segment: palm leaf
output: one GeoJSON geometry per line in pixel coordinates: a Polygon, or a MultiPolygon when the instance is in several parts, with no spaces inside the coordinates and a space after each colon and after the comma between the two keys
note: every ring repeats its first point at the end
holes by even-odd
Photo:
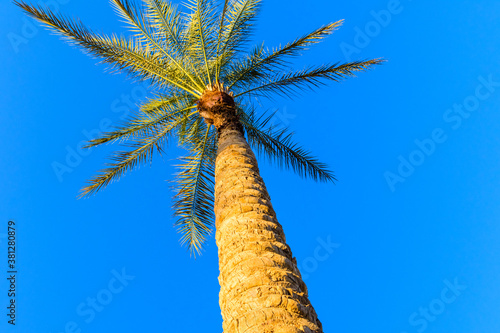
{"type": "Polygon", "coordinates": [[[324,80],[329,80],[338,82],[349,77],[356,77],[355,72],[363,71],[368,69],[377,64],[380,64],[385,61],[381,59],[373,59],[375,60],[359,61],[341,64],[324,65],[299,71],[282,74],[277,75],[269,81],[240,93],[234,96],[236,98],[251,93],[258,93],[269,97],[271,93],[289,96],[298,89],[311,88],[324,84],[324,80]]]}
{"type": "Polygon", "coordinates": [[[216,153],[216,131],[212,128],[206,127],[203,140],[192,142],[191,147],[191,155],[181,158],[181,162],[178,166],[181,171],[175,176],[176,188],[176,194],[174,198],[174,214],[177,218],[175,225],[180,233],[182,234],[181,243],[187,245],[192,254],[196,255],[200,253],[202,245],[211,231],[213,225],[214,215],[213,207],[214,203],[213,191],[214,187],[214,161],[216,153]]]}
{"type": "Polygon", "coordinates": [[[294,171],[303,177],[309,177],[317,181],[335,181],[336,179],[333,173],[329,170],[325,164],[320,162],[307,151],[292,141],[293,133],[289,132],[287,128],[279,129],[272,125],[271,121],[274,114],[257,117],[254,110],[243,112],[240,109],[240,119],[245,129],[249,143],[257,152],[264,155],[271,161],[277,163],[279,167],[283,167],[294,171]]]}
{"type": "Polygon", "coordinates": [[[182,117],[188,118],[196,113],[195,106],[179,106],[176,108],[171,105],[168,105],[166,101],[153,101],[158,104],[158,107],[153,109],[147,109],[147,111],[142,111],[142,113],[131,118],[113,131],[104,133],[98,138],[89,141],[89,143],[83,148],[91,148],[106,143],[140,138],[146,136],[156,135],[156,133],[160,132],[164,126],[173,120],[182,117]]]}
{"type": "Polygon", "coordinates": [[[153,135],[136,140],[128,145],[133,150],[127,151],[120,151],[113,154],[110,159],[114,162],[107,164],[107,168],[99,172],[98,175],[91,179],[88,186],[84,187],[80,196],[82,197],[91,195],[102,189],[112,182],[116,181],[128,171],[134,169],[143,163],[148,161],[151,163],[154,152],[162,153],[164,146],[169,138],[180,124],[186,120],[182,114],[178,116],[153,134],[153,135]]]}
{"type": "Polygon", "coordinates": [[[183,59],[186,49],[186,45],[182,31],[185,26],[185,23],[182,19],[177,7],[171,4],[170,2],[161,0],[146,0],[147,6],[146,14],[149,19],[155,26],[156,37],[166,49],[176,55],[177,60],[183,59]]]}
{"type": "Polygon", "coordinates": [[[223,12],[221,18],[220,28],[218,38],[216,60],[217,58],[216,69],[216,76],[218,79],[220,68],[225,66],[233,57],[236,52],[241,50],[241,46],[249,40],[252,25],[257,13],[260,2],[260,0],[229,0],[225,2],[223,12]]]}
{"type": "Polygon", "coordinates": [[[188,49],[191,59],[196,62],[198,67],[205,67],[206,76],[207,80],[204,84],[208,85],[212,85],[211,71],[209,65],[210,59],[214,52],[216,26],[214,23],[216,22],[215,7],[213,0],[189,0],[185,5],[191,12],[188,16],[188,23],[186,29],[186,41],[188,44],[188,49]]]}
{"type": "MultiPolygon", "coordinates": [[[[204,89],[204,85],[200,83],[200,79],[193,77],[185,67],[181,65],[177,59],[164,48],[160,46],[161,40],[158,40],[156,30],[150,19],[150,17],[145,15],[144,10],[136,6],[128,0],[112,0],[112,3],[118,13],[132,29],[136,34],[136,36],[150,48],[154,49],[163,54],[166,58],[169,61],[192,82],[192,85],[184,82],[184,85],[189,86],[200,95],[204,89]]],[[[176,79],[181,80],[181,77],[176,79]]]]}
{"type": "Polygon", "coordinates": [[[240,87],[252,82],[275,70],[281,70],[285,65],[289,64],[287,58],[301,55],[301,52],[310,46],[317,43],[322,39],[332,34],[336,29],[342,25],[342,20],[326,25],[283,46],[270,51],[264,51],[263,45],[257,46],[247,58],[231,66],[230,74],[226,77],[229,89],[234,86],[240,87]]]}
{"type": "Polygon", "coordinates": [[[125,71],[131,76],[143,80],[150,80],[153,84],[157,84],[166,89],[178,89],[186,91],[195,96],[200,95],[189,86],[177,81],[178,73],[156,53],[143,48],[139,43],[132,39],[114,35],[109,36],[96,34],[86,27],[78,20],[72,20],[53,13],[47,8],[31,6],[21,1],[14,2],[22,8],[31,16],[37,19],[55,31],[60,34],[70,42],[82,47],[93,55],[103,59],[103,62],[109,64],[118,71],[125,71]]]}

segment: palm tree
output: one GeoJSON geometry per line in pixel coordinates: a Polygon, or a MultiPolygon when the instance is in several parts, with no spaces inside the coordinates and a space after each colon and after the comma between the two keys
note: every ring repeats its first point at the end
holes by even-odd
{"type": "Polygon", "coordinates": [[[89,142],[88,147],[119,141],[129,149],[114,153],[109,164],[82,189],[82,196],[93,194],[144,162],[151,160],[154,154],[163,152],[169,141],[176,140],[190,153],[179,161],[174,208],[175,223],[182,235],[181,239],[196,256],[214,227],[219,256],[220,307],[222,312],[224,332],[322,332],[322,326],[308,299],[307,290],[277,219],[251,147],[279,164],[318,181],[335,181],[334,175],[326,166],[293,142],[291,133],[270,123],[272,115],[256,111],[251,101],[257,97],[271,97],[274,93],[289,97],[305,88],[314,88],[328,80],[340,81],[383,61],[379,59],[313,66],[302,70],[292,70],[289,60],[330,34],[340,26],[342,21],[331,23],[273,50],[260,45],[244,54],[261,0],[226,0],[221,5],[215,0],[188,0],[185,13],[166,0],[144,0],[139,4],[124,0],[112,0],[112,5],[133,31],[132,37],[98,34],[84,26],[78,19],[71,19],[52,12],[48,8],[15,1],[27,13],[120,72],[124,72],[133,78],[149,82],[155,97],[145,101],[136,114],[121,127],[89,142]]]}

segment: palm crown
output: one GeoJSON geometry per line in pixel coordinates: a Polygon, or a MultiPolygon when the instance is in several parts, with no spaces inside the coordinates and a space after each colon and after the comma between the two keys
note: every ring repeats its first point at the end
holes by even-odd
{"type": "Polygon", "coordinates": [[[239,117],[251,146],[278,164],[319,181],[334,181],[334,175],[326,166],[292,141],[292,132],[272,126],[271,115],[255,112],[250,96],[270,97],[274,94],[289,96],[305,88],[314,88],[328,80],[339,81],[379,63],[379,59],[312,66],[302,70],[292,70],[289,60],[330,34],[341,25],[342,21],[331,23],[280,47],[269,49],[260,44],[245,54],[261,0],[225,0],[222,5],[213,0],[188,0],[184,6],[187,12],[182,12],[170,2],[161,0],[144,0],[139,4],[124,0],[111,0],[112,5],[134,33],[130,37],[98,34],[84,26],[80,21],[67,18],[41,6],[33,6],[21,1],[15,2],[28,13],[59,33],[71,42],[83,48],[118,71],[125,72],[135,79],[149,81],[155,92],[155,97],[146,101],[125,124],[89,142],[88,147],[118,141],[129,149],[116,152],[111,156],[111,162],[82,189],[82,196],[93,194],[143,162],[150,161],[155,153],[162,153],[169,141],[177,138],[179,144],[188,150],[188,155],[180,158],[179,169],[175,182],[174,214],[177,218],[176,225],[183,236],[181,240],[194,252],[198,252],[212,229],[214,216],[213,209],[214,166],[217,150],[217,131],[198,112],[197,103],[206,91],[218,90],[227,92],[235,99],[239,117]]]}

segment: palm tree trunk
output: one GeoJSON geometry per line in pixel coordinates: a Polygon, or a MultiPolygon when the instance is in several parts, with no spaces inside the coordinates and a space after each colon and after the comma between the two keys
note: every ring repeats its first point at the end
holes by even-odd
{"type": "Polygon", "coordinates": [[[219,262],[220,304],[223,320],[223,333],[322,333],[322,326],[308,298],[307,290],[285,238],[282,228],[277,219],[264,183],[260,176],[256,157],[245,139],[243,128],[238,118],[234,101],[231,94],[211,88],[204,93],[198,102],[198,111],[207,123],[215,126],[218,131],[218,150],[215,167],[215,195],[216,241],[219,252],[219,262]]]}
{"type": "Polygon", "coordinates": [[[263,180],[260,176],[256,159],[241,130],[229,129],[219,132],[218,155],[216,160],[215,183],[216,242],[219,250],[220,284],[220,305],[222,313],[224,333],[293,333],[306,332],[322,333],[322,326],[308,298],[307,288],[302,280],[292,253],[286,242],[282,227],[278,222],[263,180]]]}

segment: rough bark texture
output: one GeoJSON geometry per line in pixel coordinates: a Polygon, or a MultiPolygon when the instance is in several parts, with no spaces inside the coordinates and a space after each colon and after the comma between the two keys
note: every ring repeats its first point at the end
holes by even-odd
{"type": "Polygon", "coordinates": [[[218,129],[219,136],[225,131],[235,130],[243,134],[243,128],[238,118],[233,98],[229,94],[218,91],[206,91],[198,102],[198,111],[208,124],[213,125],[218,129]]]}
{"type": "Polygon", "coordinates": [[[271,204],[270,198],[259,172],[255,156],[245,139],[242,131],[232,125],[219,129],[219,142],[215,173],[215,194],[216,240],[219,251],[220,283],[220,305],[222,313],[224,333],[313,333],[322,333],[322,326],[308,298],[306,287],[297,268],[296,261],[285,240],[285,236],[271,204]]]}

